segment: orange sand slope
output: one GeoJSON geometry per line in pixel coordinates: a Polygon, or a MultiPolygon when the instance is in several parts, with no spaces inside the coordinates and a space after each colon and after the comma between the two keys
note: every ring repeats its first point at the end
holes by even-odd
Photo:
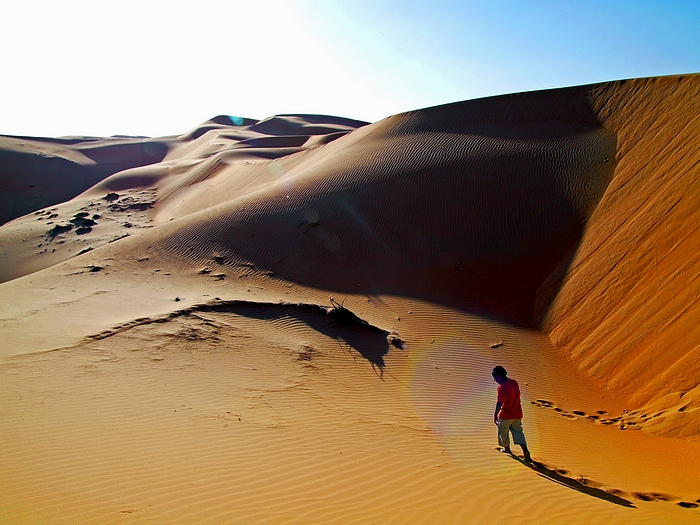
{"type": "Polygon", "coordinates": [[[700,515],[700,380],[699,307],[700,75],[624,81],[487,98],[414,111],[370,124],[334,117],[286,114],[261,121],[218,116],[185,135],[160,138],[0,138],[0,180],[6,205],[0,235],[1,402],[0,521],[13,523],[141,521],[159,523],[513,523],[695,523],[700,515]],[[537,463],[529,466],[494,451],[492,366],[503,363],[523,388],[526,432],[537,463]]]}

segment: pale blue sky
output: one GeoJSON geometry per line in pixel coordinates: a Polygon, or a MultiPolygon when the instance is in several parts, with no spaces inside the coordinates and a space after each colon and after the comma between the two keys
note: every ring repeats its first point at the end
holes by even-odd
{"type": "Polygon", "coordinates": [[[449,102],[511,92],[583,84],[625,78],[700,72],[700,1],[690,0],[557,0],[488,1],[330,0],[161,2],[156,0],[105,2],[77,1],[16,2],[4,7],[0,44],[3,54],[0,88],[0,133],[44,136],[138,134],[151,136],[182,133],[218,113],[260,118],[279,113],[324,113],[372,121],[400,112],[449,102]]]}

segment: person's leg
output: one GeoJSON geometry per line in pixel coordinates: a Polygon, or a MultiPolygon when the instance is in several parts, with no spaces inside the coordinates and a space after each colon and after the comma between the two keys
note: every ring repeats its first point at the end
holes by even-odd
{"type": "Polygon", "coordinates": [[[499,445],[503,448],[505,453],[511,453],[510,444],[509,429],[511,424],[514,420],[507,420],[499,419],[498,424],[498,439],[499,445]]]}
{"type": "Polygon", "coordinates": [[[518,445],[520,445],[523,451],[525,461],[531,461],[531,457],[526,441],[522,427],[521,419],[515,419],[510,426],[510,430],[513,435],[513,442],[518,445]]]}

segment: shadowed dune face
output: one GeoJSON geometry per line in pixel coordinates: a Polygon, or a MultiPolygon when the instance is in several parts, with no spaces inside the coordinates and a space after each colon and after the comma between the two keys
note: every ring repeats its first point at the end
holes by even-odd
{"type": "Polygon", "coordinates": [[[533,296],[543,280],[576,246],[587,218],[613,174],[616,138],[613,134],[593,124],[576,122],[511,122],[437,131],[407,130],[406,116],[389,119],[364,130],[361,139],[336,144],[332,155],[313,151],[286,170],[282,162],[279,175],[262,192],[243,196],[203,218],[168,237],[161,247],[201,261],[215,253],[233,262],[244,260],[286,279],[339,292],[376,294],[387,293],[420,297],[534,327],[533,296]]]}

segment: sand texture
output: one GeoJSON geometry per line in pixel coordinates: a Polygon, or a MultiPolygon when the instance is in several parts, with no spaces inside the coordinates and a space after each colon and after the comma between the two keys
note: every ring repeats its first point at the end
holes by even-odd
{"type": "Polygon", "coordinates": [[[0,523],[225,523],[229,524],[552,523],[698,523],[700,516],[700,80],[699,75],[621,81],[473,100],[394,115],[373,124],[322,115],[280,115],[263,120],[218,116],[182,135],[163,137],[0,137],[0,523]],[[497,363],[506,367],[522,388],[525,430],[535,463],[498,452],[493,417],[496,389],[489,372],[497,363]]]}

